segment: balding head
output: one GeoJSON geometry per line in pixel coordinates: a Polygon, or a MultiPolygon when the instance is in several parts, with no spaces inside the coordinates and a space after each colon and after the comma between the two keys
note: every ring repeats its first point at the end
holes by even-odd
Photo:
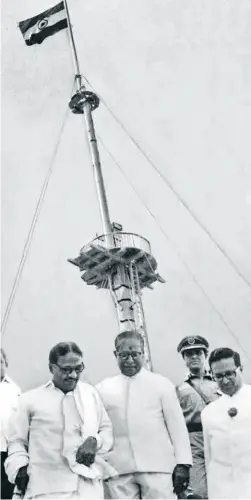
{"type": "Polygon", "coordinates": [[[142,336],[139,332],[133,330],[129,330],[119,334],[115,339],[115,346],[116,352],[118,349],[119,344],[126,339],[134,339],[138,341],[139,341],[142,351],[144,351],[144,340],[142,336]]]}

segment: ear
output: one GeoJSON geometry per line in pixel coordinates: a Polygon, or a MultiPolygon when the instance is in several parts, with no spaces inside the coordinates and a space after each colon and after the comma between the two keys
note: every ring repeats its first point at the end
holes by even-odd
{"type": "Polygon", "coordinates": [[[53,366],[49,361],[49,369],[52,374],[53,374],[53,366]]]}
{"type": "Polygon", "coordinates": [[[118,358],[118,354],[116,350],[113,352],[113,353],[116,359],[118,358]]]}

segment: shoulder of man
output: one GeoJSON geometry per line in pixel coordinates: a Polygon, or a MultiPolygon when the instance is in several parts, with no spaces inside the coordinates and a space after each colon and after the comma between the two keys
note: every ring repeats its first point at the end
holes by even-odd
{"type": "Polygon", "coordinates": [[[80,389],[80,390],[89,391],[90,393],[97,394],[98,391],[97,390],[96,386],[88,382],[84,381],[80,381],[79,380],[78,385],[80,389]]]}
{"type": "Polygon", "coordinates": [[[12,392],[14,392],[18,395],[22,394],[21,393],[21,390],[19,386],[7,375],[6,374],[5,379],[6,383],[10,385],[9,386],[12,392]]]}
{"type": "Polygon", "coordinates": [[[191,392],[195,392],[194,391],[192,387],[188,382],[187,380],[183,380],[180,384],[176,385],[176,391],[178,396],[180,397],[185,396],[189,394],[191,394],[191,392]]]}
{"type": "Polygon", "coordinates": [[[243,387],[246,392],[251,392],[251,384],[243,384],[243,387]]]}
{"type": "Polygon", "coordinates": [[[121,382],[122,378],[121,374],[118,374],[118,375],[111,377],[106,378],[101,381],[95,385],[96,390],[101,393],[104,391],[108,390],[116,386],[121,382]]]}
{"type": "Polygon", "coordinates": [[[175,391],[175,386],[172,381],[168,378],[160,374],[151,372],[147,370],[145,370],[145,374],[146,376],[149,380],[149,382],[151,382],[155,385],[161,389],[165,390],[163,391],[167,391],[169,390],[171,392],[175,391]]]}
{"type": "Polygon", "coordinates": [[[221,406],[221,397],[219,397],[219,398],[211,402],[203,409],[201,413],[202,419],[210,419],[210,416],[217,412],[221,406]]]}
{"type": "Polygon", "coordinates": [[[30,389],[19,394],[18,400],[20,405],[23,407],[30,407],[34,402],[38,401],[42,401],[45,395],[45,392],[47,384],[45,384],[32,389],[30,389]]]}

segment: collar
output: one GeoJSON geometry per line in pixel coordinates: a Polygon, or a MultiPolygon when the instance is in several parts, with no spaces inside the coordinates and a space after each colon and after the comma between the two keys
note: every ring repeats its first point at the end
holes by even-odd
{"type": "MultiPolygon", "coordinates": [[[[207,379],[212,381],[213,380],[212,376],[209,371],[205,370],[204,374],[203,375],[203,379],[207,379]]],[[[196,376],[189,372],[184,379],[184,381],[187,381],[193,379],[200,378],[196,376]]]]}
{"type": "Polygon", "coordinates": [[[55,386],[52,380],[50,380],[45,384],[44,385],[45,388],[51,387],[55,387],[55,386]]]}
{"type": "Polygon", "coordinates": [[[13,383],[13,382],[9,376],[8,375],[4,375],[6,376],[2,379],[1,383],[7,382],[9,384],[13,383]]]}
{"type": "MultiPolygon", "coordinates": [[[[57,390],[61,390],[57,388],[54,383],[52,379],[50,380],[45,384],[44,385],[43,387],[46,388],[52,388],[57,390]]],[[[79,382],[79,380],[74,390],[73,391],[69,391],[69,393],[73,393],[78,386],[79,382]]],[[[61,392],[63,392],[62,390],[61,392]]]]}
{"type": "Polygon", "coordinates": [[[127,380],[129,379],[130,380],[134,380],[139,377],[143,375],[146,371],[146,370],[143,366],[140,371],[136,374],[130,377],[125,375],[121,372],[122,377],[127,380]]]}

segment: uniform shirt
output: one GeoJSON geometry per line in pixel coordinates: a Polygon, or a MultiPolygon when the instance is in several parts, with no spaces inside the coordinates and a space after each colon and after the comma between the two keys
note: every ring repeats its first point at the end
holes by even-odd
{"type": "Polygon", "coordinates": [[[205,457],[207,473],[209,498],[233,498],[237,499],[244,498],[251,498],[251,387],[248,385],[243,385],[239,391],[231,397],[224,394],[218,399],[205,408],[202,413],[202,418],[205,452],[205,457]],[[236,408],[238,412],[236,416],[231,418],[228,414],[229,408],[236,408]]]}
{"type": "Polygon", "coordinates": [[[154,374],[143,368],[138,374],[132,377],[127,377],[122,374],[105,380],[98,384],[97,388],[103,400],[105,407],[113,425],[114,439],[114,446],[108,457],[108,462],[121,474],[140,472],[155,472],[172,473],[175,463],[191,464],[192,460],[188,434],[175,390],[173,384],[167,379],[158,374],[154,374]]]}
{"type": "Polygon", "coordinates": [[[201,424],[201,414],[202,410],[206,407],[206,403],[201,396],[196,390],[197,387],[203,394],[207,402],[211,402],[219,398],[220,393],[217,385],[212,379],[211,375],[206,372],[202,378],[197,377],[190,374],[186,377],[183,383],[177,388],[177,392],[180,403],[187,426],[188,430],[192,429],[193,424],[201,424]],[[187,382],[191,380],[194,387],[193,387],[187,382]]]}
{"type": "MultiPolygon", "coordinates": [[[[65,449],[76,450],[82,444],[81,429],[82,422],[76,406],[73,392],[64,393],[53,385],[53,381],[45,385],[23,394],[20,399],[20,404],[10,437],[9,450],[9,455],[15,459],[15,454],[26,453],[29,461],[28,471],[29,481],[26,495],[32,497],[36,495],[72,492],[78,490],[79,484],[79,476],[70,469],[68,462],[63,455],[65,449]]],[[[103,433],[104,441],[106,433],[105,428],[103,433]]],[[[110,439],[110,421],[109,423],[109,441],[110,439]]],[[[102,445],[102,438],[98,435],[102,445]]]]}
{"type": "Polygon", "coordinates": [[[18,397],[20,394],[20,388],[6,375],[0,383],[0,422],[1,426],[0,430],[1,448],[0,452],[6,452],[7,450],[8,434],[9,430],[10,420],[12,418],[13,414],[17,407],[18,403],[18,397]]]}

